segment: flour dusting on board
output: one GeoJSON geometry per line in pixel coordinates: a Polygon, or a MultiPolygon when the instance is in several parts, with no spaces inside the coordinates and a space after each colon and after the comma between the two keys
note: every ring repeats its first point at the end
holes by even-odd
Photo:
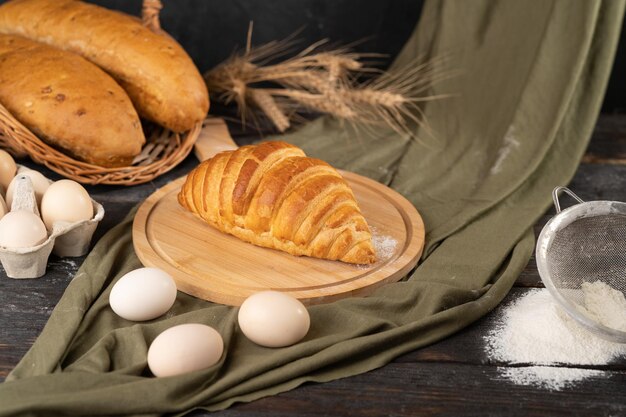
{"type": "Polygon", "coordinates": [[[384,262],[391,258],[394,254],[396,250],[398,244],[397,240],[390,236],[380,234],[375,228],[371,227],[372,237],[372,242],[379,262],[384,262]]]}

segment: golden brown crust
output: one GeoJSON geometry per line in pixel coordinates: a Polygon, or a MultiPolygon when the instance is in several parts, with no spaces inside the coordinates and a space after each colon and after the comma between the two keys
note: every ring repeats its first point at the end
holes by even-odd
{"type": "Polygon", "coordinates": [[[0,35],[0,101],[15,118],[47,142],[83,161],[105,167],[128,166],[140,152],[145,140],[138,115],[124,90],[105,72],[80,56],[17,36],[0,35]]]}
{"type": "Polygon", "coordinates": [[[167,35],[155,33],[143,26],[139,20],[130,16],[94,5],[73,0],[12,0],[0,6],[0,33],[15,34],[79,54],[101,67],[115,78],[127,92],[140,115],[172,130],[180,132],[188,130],[205,117],[209,106],[208,95],[205,83],[192,61],[179,44],[167,35]]]}
{"type": "Polygon", "coordinates": [[[284,251],[294,255],[303,255],[358,264],[368,264],[377,261],[369,228],[359,209],[350,187],[336,170],[323,161],[307,157],[301,149],[283,142],[266,142],[256,146],[245,146],[233,151],[223,152],[201,164],[189,174],[178,196],[178,200],[181,205],[218,229],[251,243],[284,251]]]}

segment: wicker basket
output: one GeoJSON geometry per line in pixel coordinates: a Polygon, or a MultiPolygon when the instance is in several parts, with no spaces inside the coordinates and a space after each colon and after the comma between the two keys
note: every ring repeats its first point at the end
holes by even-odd
{"type": "MultiPolygon", "coordinates": [[[[146,132],[146,143],[140,155],[135,158],[132,165],[124,167],[112,168],[107,168],[76,160],[45,143],[12,116],[5,107],[0,104],[0,146],[18,157],[28,156],[34,161],[45,166],[66,177],[85,184],[102,184],[133,185],[147,182],[170,170],[182,161],[190,152],[202,128],[201,122],[189,131],[181,134],[170,131],[155,125],[149,125],[146,132]]],[[[152,30],[160,32],[159,13],[162,6],[160,0],[143,0],[142,19],[144,24],[152,30]]]]}

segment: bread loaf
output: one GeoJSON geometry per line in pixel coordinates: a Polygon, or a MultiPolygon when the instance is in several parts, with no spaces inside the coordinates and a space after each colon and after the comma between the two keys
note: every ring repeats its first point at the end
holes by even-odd
{"type": "Polygon", "coordinates": [[[209,106],[207,88],[195,65],[179,44],[167,35],[155,33],[143,26],[139,20],[128,15],[79,1],[69,0],[13,0],[0,6],[0,33],[19,35],[79,54],[102,68],[115,78],[127,92],[140,115],[172,130],[179,132],[188,130],[205,117],[209,106]]]}
{"type": "Polygon", "coordinates": [[[307,157],[301,149],[283,142],[266,142],[256,146],[245,146],[233,151],[223,152],[202,163],[189,174],[178,196],[179,203],[217,229],[259,246],[277,249],[296,255],[303,255],[358,264],[374,263],[376,259],[369,228],[360,211],[350,187],[336,170],[323,161],[307,157]]]}
{"type": "Polygon", "coordinates": [[[0,101],[12,115],[34,133],[50,144],[65,151],[80,160],[106,167],[127,166],[141,150],[145,140],[139,118],[127,94],[109,75],[93,64],[79,56],[47,45],[10,35],[0,35],[0,101]]]}

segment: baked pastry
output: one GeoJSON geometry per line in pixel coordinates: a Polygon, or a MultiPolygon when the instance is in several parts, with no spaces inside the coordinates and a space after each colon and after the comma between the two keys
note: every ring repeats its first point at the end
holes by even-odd
{"type": "Polygon", "coordinates": [[[104,167],[128,166],[140,152],[145,140],[139,117],[125,91],[105,72],[80,56],[53,47],[16,36],[0,35],[0,101],[17,120],[45,141],[80,160],[104,167]]]}
{"type": "Polygon", "coordinates": [[[143,26],[141,21],[131,16],[94,5],[73,0],[13,0],[0,6],[0,33],[19,35],[76,53],[96,64],[112,75],[127,92],[140,115],[170,129],[178,132],[187,131],[206,116],[209,105],[207,89],[203,79],[191,59],[177,42],[165,34],[158,34],[143,26]]]}
{"type": "Polygon", "coordinates": [[[266,142],[259,145],[244,146],[234,151],[223,152],[202,163],[189,174],[178,196],[178,201],[183,207],[197,215],[213,227],[256,245],[277,249],[296,255],[303,255],[358,264],[374,263],[376,259],[371,233],[348,184],[333,167],[321,160],[307,157],[301,149],[284,142],[266,142]]]}

